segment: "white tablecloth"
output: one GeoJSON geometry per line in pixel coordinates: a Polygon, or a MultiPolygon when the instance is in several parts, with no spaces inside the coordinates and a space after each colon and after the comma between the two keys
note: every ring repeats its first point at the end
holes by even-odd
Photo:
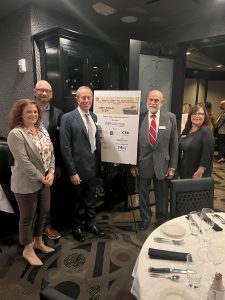
{"type": "Polygon", "coordinates": [[[14,211],[10,203],[3,190],[1,184],[0,185],[0,211],[3,211],[9,213],[14,213],[14,211]]]}
{"type": "MultiPolygon", "coordinates": [[[[180,279],[176,283],[168,279],[150,277],[148,271],[149,267],[186,268],[186,262],[173,261],[156,259],[150,259],[148,255],[148,249],[152,248],[182,252],[187,252],[191,253],[201,247],[196,237],[190,235],[188,220],[184,216],[177,218],[173,219],[162,225],[152,232],[146,240],[137,259],[132,275],[134,279],[131,291],[133,295],[135,295],[138,300],[154,300],[173,299],[165,296],[167,291],[174,289],[178,294],[180,290],[185,294],[181,297],[178,296],[177,299],[196,299],[200,300],[199,293],[206,295],[210,285],[212,282],[212,277],[217,269],[212,262],[207,262],[207,271],[202,279],[201,285],[201,289],[196,289],[190,288],[187,284],[187,279],[186,274],[180,274],[180,279]],[[162,226],[171,223],[176,223],[183,226],[186,230],[185,243],[179,246],[173,245],[174,244],[157,243],[153,241],[153,237],[164,237],[169,238],[162,231],[162,226]]],[[[211,238],[215,243],[219,241],[220,242],[224,240],[224,246],[225,244],[225,225],[221,224],[221,222],[216,219],[216,223],[223,228],[223,231],[215,232],[213,229],[210,233],[211,238]]],[[[218,266],[220,272],[222,272],[225,281],[225,261],[222,264],[218,266]]],[[[220,214],[225,218],[225,213],[220,214]]]]}

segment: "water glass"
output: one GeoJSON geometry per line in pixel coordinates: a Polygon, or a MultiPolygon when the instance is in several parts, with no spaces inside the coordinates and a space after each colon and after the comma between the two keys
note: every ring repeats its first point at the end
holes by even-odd
{"type": "Polygon", "coordinates": [[[193,255],[189,254],[188,254],[186,258],[187,279],[187,282],[190,287],[194,288],[198,288],[200,285],[201,280],[203,272],[203,267],[201,259],[197,259],[197,257],[194,257],[193,259],[193,255]],[[190,271],[194,271],[196,273],[194,273],[190,271]]]}
{"type": "Polygon", "coordinates": [[[208,235],[208,233],[213,227],[215,223],[215,219],[214,212],[212,209],[208,208],[203,208],[200,215],[201,221],[201,229],[200,244],[207,247],[210,243],[210,239],[208,235]]]}
{"type": "Polygon", "coordinates": [[[188,218],[189,222],[190,231],[191,235],[198,236],[200,232],[200,223],[199,212],[195,211],[191,211],[189,214],[188,218]]]}

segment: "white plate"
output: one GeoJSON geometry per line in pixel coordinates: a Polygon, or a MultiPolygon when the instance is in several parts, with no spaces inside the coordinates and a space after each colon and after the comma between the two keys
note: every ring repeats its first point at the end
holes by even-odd
{"type": "Polygon", "coordinates": [[[170,224],[166,224],[163,226],[162,227],[162,232],[170,237],[178,238],[184,236],[186,232],[184,227],[176,223],[172,223],[170,224]]]}
{"type": "Polygon", "coordinates": [[[168,288],[164,290],[160,293],[160,297],[159,300],[192,300],[193,298],[184,290],[183,290],[176,288],[168,288]]]}

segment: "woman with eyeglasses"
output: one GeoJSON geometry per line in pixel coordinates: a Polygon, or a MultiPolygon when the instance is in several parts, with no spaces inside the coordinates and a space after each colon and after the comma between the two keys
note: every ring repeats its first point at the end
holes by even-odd
{"type": "Polygon", "coordinates": [[[180,178],[193,178],[210,177],[212,172],[212,167],[213,155],[215,146],[215,142],[213,134],[209,127],[209,117],[205,106],[197,105],[190,110],[185,128],[184,129],[180,138],[179,145],[179,157],[178,170],[180,178]]]}

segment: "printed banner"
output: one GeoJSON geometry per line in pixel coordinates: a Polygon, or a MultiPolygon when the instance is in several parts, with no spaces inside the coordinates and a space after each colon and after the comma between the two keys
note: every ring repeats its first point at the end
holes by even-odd
{"type": "Polygon", "coordinates": [[[139,116],[140,107],[141,91],[94,91],[94,112],[98,118],[98,124],[101,136],[102,162],[108,162],[126,164],[136,164],[137,160],[137,146],[138,138],[139,116]]]}

